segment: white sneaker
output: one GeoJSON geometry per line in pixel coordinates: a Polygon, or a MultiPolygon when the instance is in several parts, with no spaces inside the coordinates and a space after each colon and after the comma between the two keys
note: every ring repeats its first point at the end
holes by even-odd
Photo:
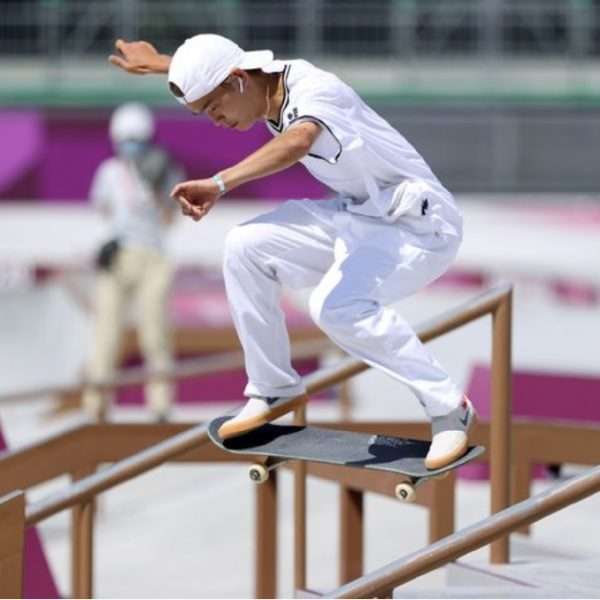
{"type": "Polygon", "coordinates": [[[460,458],[468,449],[468,432],[476,418],[476,413],[469,399],[465,396],[458,407],[446,415],[432,418],[432,440],[430,448],[425,460],[425,466],[429,469],[437,469],[445,466],[460,458]]]}
{"type": "Polygon", "coordinates": [[[222,440],[232,437],[243,434],[264,424],[268,421],[267,416],[269,413],[269,403],[274,401],[278,398],[273,398],[251,397],[239,413],[234,417],[226,421],[219,429],[218,433],[222,440]]]}
{"type": "Polygon", "coordinates": [[[304,403],[308,400],[306,394],[302,394],[293,398],[289,398],[290,402],[283,403],[278,406],[272,407],[281,398],[277,397],[251,397],[239,413],[234,417],[225,421],[218,431],[218,435],[222,440],[241,435],[259,427],[289,412],[304,403]]]}

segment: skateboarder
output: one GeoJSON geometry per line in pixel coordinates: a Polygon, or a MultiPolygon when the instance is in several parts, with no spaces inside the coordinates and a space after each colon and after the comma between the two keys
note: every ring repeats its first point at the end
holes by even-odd
{"type": "Polygon", "coordinates": [[[244,433],[274,418],[269,406],[278,398],[304,394],[303,382],[291,365],[289,341],[279,300],[281,286],[314,287],[310,300],[311,316],[336,344],[349,353],[410,386],[432,421],[433,439],[426,461],[427,468],[440,468],[464,453],[474,414],[473,407],[433,356],[426,350],[408,323],[388,305],[417,292],[445,272],[455,257],[462,238],[462,218],[450,194],[407,140],[369,107],[342,80],[304,60],[277,61],[269,50],[245,52],[229,38],[203,33],[185,41],[172,57],[158,53],[150,43],[118,41],[110,62],[133,74],[165,73],[173,96],[195,114],[205,113],[216,125],[244,131],[263,119],[274,138],[242,161],[208,178],[180,183],[171,192],[185,214],[199,221],[222,196],[242,184],[278,172],[300,162],[317,178],[337,194],[323,201],[292,200],[228,232],[224,261],[224,276],[233,319],[245,354],[248,382],[245,393],[249,400],[239,414],[222,425],[219,434],[223,439],[244,433]]]}

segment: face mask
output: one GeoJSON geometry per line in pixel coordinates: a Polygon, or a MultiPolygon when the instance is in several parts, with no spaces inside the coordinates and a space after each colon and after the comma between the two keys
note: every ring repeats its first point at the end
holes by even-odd
{"type": "Polygon", "coordinates": [[[124,159],[135,160],[139,159],[146,151],[148,145],[146,142],[135,140],[125,140],[117,144],[117,154],[124,159]]]}

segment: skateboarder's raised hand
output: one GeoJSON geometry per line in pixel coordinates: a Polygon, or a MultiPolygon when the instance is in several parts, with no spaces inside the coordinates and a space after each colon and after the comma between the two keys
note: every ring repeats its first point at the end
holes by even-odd
{"type": "Polygon", "coordinates": [[[116,53],[109,56],[109,62],[114,65],[132,74],[163,74],[168,72],[171,59],[170,56],[159,54],[155,47],[150,43],[143,41],[127,42],[119,38],[115,43],[116,53]]]}
{"type": "Polygon", "coordinates": [[[187,181],[176,185],[173,189],[170,195],[178,202],[184,215],[192,217],[196,222],[205,216],[214,205],[221,194],[218,184],[212,179],[197,180],[187,181]]]}

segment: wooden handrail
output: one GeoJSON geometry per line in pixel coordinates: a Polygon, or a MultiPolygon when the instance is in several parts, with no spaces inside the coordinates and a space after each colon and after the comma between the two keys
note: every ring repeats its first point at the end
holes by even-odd
{"type": "MultiPolygon", "coordinates": [[[[60,386],[46,386],[14,393],[0,395],[0,403],[5,403],[19,402],[26,399],[80,392],[86,388],[108,391],[146,383],[149,379],[158,380],[180,380],[199,376],[219,373],[241,368],[245,365],[242,351],[220,352],[210,356],[198,358],[180,359],[172,368],[165,370],[154,370],[143,367],[132,367],[119,370],[115,376],[102,380],[84,380],[76,385],[60,386]]],[[[333,344],[326,337],[293,343],[293,359],[302,359],[314,356],[333,344]]]]}
{"type": "Polygon", "coordinates": [[[393,562],[334,590],[323,597],[332,598],[360,598],[375,597],[388,592],[396,587],[490,543],[494,540],[524,526],[537,521],[553,513],[600,491],[600,467],[596,467],[582,474],[490,516],[474,524],[414,553],[393,562]]]}
{"type": "Polygon", "coordinates": [[[192,428],[110,466],[100,472],[84,478],[65,489],[53,494],[42,500],[28,506],[26,512],[26,525],[32,525],[67,508],[71,508],[121,483],[144,473],[174,457],[184,453],[208,441],[206,423],[192,428]]]}
{"type": "MultiPolygon", "coordinates": [[[[93,501],[96,495],[204,444],[208,441],[206,425],[198,425],[116,463],[99,473],[84,477],[65,490],[45,498],[41,501],[28,507],[26,514],[26,523],[30,525],[68,508],[76,507],[80,517],[77,522],[77,538],[86,548],[86,552],[81,553],[82,563],[77,570],[79,576],[74,579],[74,593],[76,597],[90,597],[92,593],[92,556],[91,552],[93,501]]],[[[496,459],[492,453],[492,488],[496,487],[502,491],[499,495],[492,494],[492,508],[496,498],[496,510],[508,505],[508,413],[510,395],[507,378],[510,365],[510,301],[512,290],[511,285],[503,285],[490,290],[451,311],[416,327],[416,331],[423,341],[427,341],[461,326],[488,313],[492,314],[493,334],[492,368],[498,379],[503,379],[500,385],[492,389],[493,404],[499,405],[498,416],[492,428],[496,430],[496,441],[492,446],[498,449],[496,459]]],[[[311,394],[341,382],[370,367],[355,359],[345,359],[335,367],[321,370],[305,379],[306,391],[311,394]]],[[[493,544],[503,544],[498,555],[501,561],[508,559],[507,540],[498,540],[493,544]]],[[[264,568],[258,575],[258,580],[264,584],[272,579],[264,568]]],[[[242,360],[241,354],[232,360],[242,360]]],[[[318,340],[320,350],[324,342],[318,340]]],[[[492,561],[495,548],[492,544],[492,561]]],[[[289,399],[291,409],[294,399],[289,399]]],[[[314,345],[309,352],[314,354],[314,345]]]]}
{"type": "MultiPolygon", "coordinates": [[[[114,464],[98,473],[80,480],[73,484],[69,488],[53,494],[29,506],[26,512],[26,524],[30,525],[38,522],[67,508],[71,508],[123,482],[142,474],[195,447],[208,441],[207,425],[201,424],[114,464]]],[[[427,341],[461,326],[488,313],[512,291],[510,283],[494,287],[463,304],[415,328],[416,332],[423,341],[427,341]]],[[[335,366],[321,369],[305,378],[307,393],[311,394],[321,391],[369,368],[364,362],[348,357],[335,366]]]]}

